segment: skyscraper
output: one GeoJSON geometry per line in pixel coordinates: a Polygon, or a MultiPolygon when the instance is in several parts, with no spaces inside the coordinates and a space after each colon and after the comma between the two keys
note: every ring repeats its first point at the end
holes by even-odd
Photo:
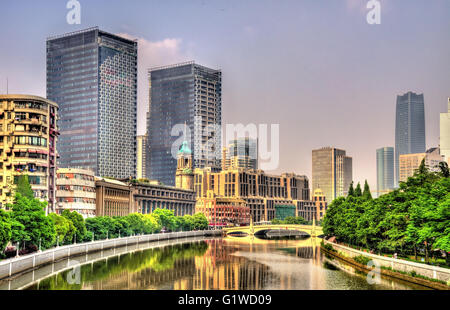
{"type": "Polygon", "coordinates": [[[409,92],[401,96],[397,96],[396,111],[395,138],[395,186],[398,186],[399,180],[399,157],[401,154],[424,153],[426,149],[425,138],[425,127],[424,98],[423,94],[418,95],[412,92],[409,92]]]}
{"type": "Polygon", "coordinates": [[[146,178],[146,165],[147,143],[147,135],[138,135],[137,138],[137,151],[136,172],[136,177],[137,179],[146,178]]]}
{"type": "Polygon", "coordinates": [[[312,188],[313,192],[317,189],[321,189],[326,198],[327,202],[331,203],[335,198],[347,195],[348,189],[352,180],[352,157],[347,156],[345,150],[329,147],[325,147],[323,148],[312,151],[312,188]]]}
{"type": "Polygon", "coordinates": [[[101,31],[97,27],[53,37],[47,39],[47,97],[58,103],[60,110],[59,126],[61,134],[57,148],[60,156],[58,166],[88,168],[94,170],[96,175],[124,178],[136,175],[136,122],[137,100],[137,42],[101,31]]]}
{"type": "Polygon", "coordinates": [[[443,155],[446,162],[449,163],[450,155],[450,98],[448,98],[448,112],[444,113],[440,113],[440,147],[441,155],[443,155]]]}
{"type": "Polygon", "coordinates": [[[237,168],[254,169],[258,169],[258,144],[256,139],[246,137],[232,140],[229,144],[226,154],[226,158],[222,158],[223,161],[225,161],[225,167],[233,169],[237,168]]]}
{"type": "Polygon", "coordinates": [[[376,150],[377,179],[377,192],[378,196],[385,193],[394,188],[394,147],[384,147],[376,150]]]}
{"type": "Polygon", "coordinates": [[[221,94],[222,88],[221,71],[208,68],[191,62],[174,65],[150,69],[149,74],[150,93],[149,98],[149,112],[147,118],[147,130],[148,136],[147,177],[160,181],[167,185],[175,185],[173,176],[176,172],[178,148],[186,137],[193,156],[193,168],[201,168],[207,166],[219,166],[221,161],[221,94]],[[187,132],[180,136],[183,131],[187,132]]]}

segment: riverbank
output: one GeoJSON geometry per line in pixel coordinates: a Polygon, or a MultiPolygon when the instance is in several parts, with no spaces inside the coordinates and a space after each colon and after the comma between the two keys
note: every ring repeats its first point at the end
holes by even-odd
{"type": "Polygon", "coordinates": [[[358,270],[365,272],[369,272],[374,269],[354,260],[354,258],[362,256],[375,262],[380,268],[380,273],[381,275],[421,285],[425,287],[442,290],[450,290],[450,286],[441,282],[446,282],[450,281],[450,270],[444,268],[411,262],[399,259],[390,258],[364,252],[324,240],[324,245],[329,245],[321,247],[324,252],[349,264],[356,268],[358,270]]]}
{"type": "Polygon", "coordinates": [[[40,252],[30,254],[16,258],[7,259],[0,262],[0,280],[47,265],[54,263],[67,258],[98,252],[105,250],[110,249],[143,243],[154,242],[173,239],[207,236],[218,236],[222,235],[222,231],[196,231],[182,232],[164,233],[145,235],[127,237],[89,242],[58,247],[40,252]]]}

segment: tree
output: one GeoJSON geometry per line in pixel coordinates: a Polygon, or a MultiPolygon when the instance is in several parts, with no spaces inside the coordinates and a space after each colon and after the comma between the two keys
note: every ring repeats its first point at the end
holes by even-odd
{"type": "Polygon", "coordinates": [[[361,197],[362,195],[361,187],[359,181],[357,185],[357,187],[356,185],[354,196],[357,197],[361,197]]]}
{"type": "Polygon", "coordinates": [[[29,182],[29,180],[28,175],[20,175],[18,178],[18,180],[16,188],[16,192],[29,199],[33,199],[34,197],[34,193],[29,182]]]}
{"type": "Polygon", "coordinates": [[[346,196],[354,196],[355,194],[353,186],[353,180],[350,184],[348,191],[348,195],[346,196]]]}
{"type": "Polygon", "coordinates": [[[76,229],[72,221],[63,216],[61,216],[55,213],[51,213],[50,215],[49,213],[49,218],[53,221],[55,229],[57,240],[59,244],[68,244],[72,243],[74,239],[74,235],[76,234],[76,229]]]}
{"type": "Polygon", "coordinates": [[[32,245],[36,246],[41,245],[42,250],[52,246],[55,240],[56,235],[54,225],[51,219],[45,215],[44,210],[48,202],[42,202],[35,198],[30,199],[16,192],[15,201],[12,207],[11,219],[21,224],[22,226],[15,224],[15,227],[21,227],[21,233],[14,232],[14,237],[19,239],[12,240],[16,242],[24,242],[26,246],[32,245]]]}
{"type": "Polygon", "coordinates": [[[372,197],[369,186],[367,180],[365,180],[364,189],[362,195],[362,197],[366,200],[371,200],[372,198],[372,197]]]}
{"type": "Polygon", "coordinates": [[[11,231],[11,223],[10,218],[8,213],[1,209],[0,210],[0,254],[3,252],[6,246],[9,242],[11,239],[12,232],[11,231]]]}
{"type": "Polygon", "coordinates": [[[161,226],[173,232],[176,228],[176,221],[175,216],[172,210],[164,209],[156,209],[151,213],[155,216],[159,217],[160,222],[161,226]]]}
{"type": "Polygon", "coordinates": [[[75,211],[70,212],[72,211],[66,209],[62,212],[62,216],[71,221],[73,224],[76,230],[73,240],[70,242],[80,242],[84,240],[87,233],[87,231],[85,221],[81,214],[75,211]],[[76,236],[76,241],[75,239],[76,236]]]}
{"type": "Polygon", "coordinates": [[[448,178],[450,176],[450,172],[449,167],[447,163],[448,162],[440,162],[439,164],[439,168],[444,178],[448,178]]]}
{"type": "Polygon", "coordinates": [[[194,229],[199,230],[203,230],[208,228],[208,221],[206,217],[203,213],[197,213],[193,215],[193,219],[194,229]]]}

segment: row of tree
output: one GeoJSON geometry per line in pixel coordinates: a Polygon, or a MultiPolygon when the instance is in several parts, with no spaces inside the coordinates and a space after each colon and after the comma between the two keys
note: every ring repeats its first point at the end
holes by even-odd
{"type": "Polygon", "coordinates": [[[128,236],[139,234],[157,233],[163,231],[178,231],[201,230],[208,228],[208,222],[204,214],[199,213],[194,215],[175,216],[172,210],[157,209],[151,214],[144,215],[136,213],[121,217],[110,217],[106,216],[84,219],[79,213],[66,210],[60,215],[53,213],[46,216],[45,211],[46,203],[34,198],[27,175],[19,177],[14,203],[8,206],[11,211],[0,210],[0,255],[10,241],[14,245],[18,245],[23,253],[31,252],[40,249],[46,249],[56,245],[64,245],[81,242],[128,236]]]}
{"type": "Polygon", "coordinates": [[[440,163],[440,172],[431,172],[423,161],[414,175],[405,182],[400,183],[399,188],[376,199],[372,199],[367,182],[362,193],[359,183],[355,190],[352,183],[347,197],[341,197],[334,200],[329,206],[323,222],[324,233],[329,236],[335,236],[337,240],[370,249],[380,253],[402,253],[406,256],[414,253],[416,260],[418,254],[424,254],[428,263],[430,255],[437,250],[450,252],[450,181],[448,165],[444,163],[440,163]]]}
{"type": "Polygon", "coordinates": [[[285,220],[278,219],[276,218],[271,221],[272,224],[287,224],[304,225],[308,224],[310,223],[303,218],[304,217],[299,216],[295,217],[291,216],[289,216],[284,219],[285,220]]]}

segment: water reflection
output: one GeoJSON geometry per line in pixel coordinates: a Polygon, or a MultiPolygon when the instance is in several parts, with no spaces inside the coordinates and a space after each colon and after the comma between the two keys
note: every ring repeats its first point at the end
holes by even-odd
{"type": "Polygon", "coordinates": [[[232,237],[212,239],[151,249],[125,254],[82,266],[81,271],[81,284],[68,284],[67,279],[68,270],[34,284],[30,289],[91,289],[100,290],[123,289],[196,289],[207,290],[211,289],[246,290],[271,289],[404,289],[419,288],[409,284],[383,279],[382,283],[375,285],[368,284],[364,275],[357,274],[351,267],[343,266],[331,259],[327,259],[320,250],[320,239],[313,238],[269,240],[262,239],[252,236],[232,237]]]}

